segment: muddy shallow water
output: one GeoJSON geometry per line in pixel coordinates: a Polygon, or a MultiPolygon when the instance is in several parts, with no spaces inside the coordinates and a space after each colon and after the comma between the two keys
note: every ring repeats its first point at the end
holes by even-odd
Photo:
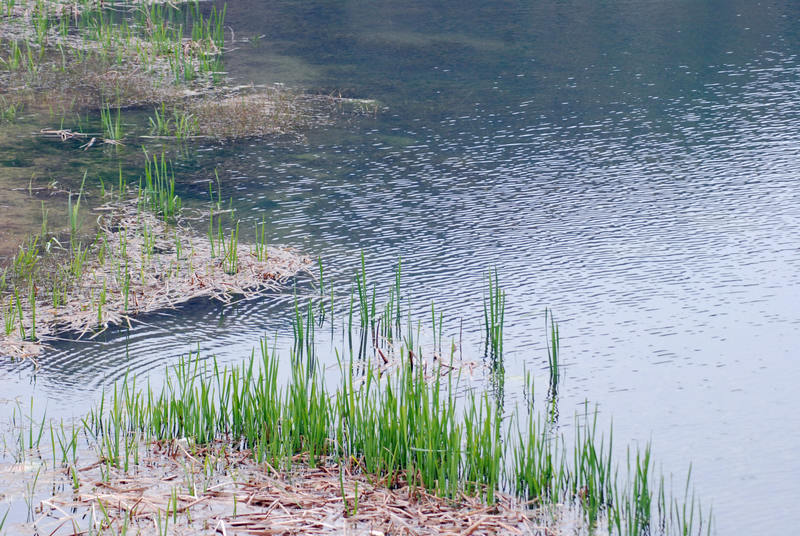
{"type": "MultiPolygon", "coordinates": [[[[430,319],[430,300],[445,314],[447,334],[463,339],[465,352],[479,357],[485,273],[495,267],[508,296],[506,319],[507,405],[518,401],[523,366],[545,375],[544,307],[551,307],[561,322],[564,375],[559,404],[566,424],[586,400],[614,423],[615,443],[653,441],[655,457],[667,473],[684,474],[691,461],[698,495],[714,506],[719,533],[789,533],[800,492],[800,465],[794,453],[799,434],[796,355],[800,347],[800,254],[797,238],[800,227],[800,103],[800,12],[794,3],[626,2],[590,7],[574,2],[530,6],[502,3],[451,4],[366,2],[239,2],[229,4],[227,22],[250,40],[228,55],[225,66],[242,81],[274,82],[380,100],[386,110],[308,132],[304,140],[251,141],[197,147],[175,159],[182,196],[202,200],[215,168],[249,227],[265,216],[274,239],[321,257],[333,287],[345,295],[362,253],[378,289],[389,287],[398,257],[402,257],[407,294],[423,322],[430,319]]],[[[116,332],[95,343],[63,343],[41,359],[41,368],[33,375],[28,365],[0,364],[4,398],[37,396],[50,415],[79,415],[103,387],[129,370],[154,371],[196,346],[225,360],[239,360],[265,332],[285,348],[291,335],[292,293],[228,307],[199,303],[147,319],[128,332],[116,332]]],[[[27,156],[43,150],[65,180],[78,182],[86,165],[116,169],[114,153],[85,153],[47,141],[23,138],[7,143],[27,156]]],[[[2,199],[21,231],[2,226],[6,237],[39,225],[40,202],[12,190],[2,199]]],[[[29,180],[19,172],[6,183],[24,189],[29,180]]],[[[314,292],[302,280],[297,293],[314,292]]]]}

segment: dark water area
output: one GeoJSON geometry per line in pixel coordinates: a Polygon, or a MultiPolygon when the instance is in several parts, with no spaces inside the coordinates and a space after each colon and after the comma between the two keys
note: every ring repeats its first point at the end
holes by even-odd
{"type": "MultiPolygon", "coordinates": [[[[362,251],[370,276],[380,290],[391,284],[397,259],[402,257],[405,287],[422,322],[430,318],[430,301],[445,314],[446,334],[462,338],[465,355],[480,360],[484,293],[488,271],[496,269],[507,296],[506,327],[507,405],[517,401],[525,368],[546,379],[544,310],[551,307],[560,323],[565,367],[559,404],[565,423],[588,402],[607,424],[613,419],[615,444],[652,442],[659,469],[676,475],[677,490],[690,463],[698,497],[714,508],[718,534],[792,534],[800,493],[798,393],[800,330],[800,5],[790,1],[574,2],[237,2],[229,3],[226,23],[247,40],[226,56],[226,68],[239,82],[271,83],[380,101],[383,111],[309,131],[303,140],[256,140],[200,147],[176,163],[183,193],[201,198],[215,167],[248,227],[266,217],[274,240],[320,257],[343,306],[362,251]]],[[[64,343],[40,359],[41,367],[33,376],[28,365],[0,365],[3,398],[38,396],[50,413],[81,414],[103,388],[129,371],[157,371],[194,347],[228,361],[241,360],[265,333],[283,349],[290,343],[293,296],[286,294],[230,306],[196,304],[149,318],[128,332],[116,332],[95,343],[64,343]]],[[[307,282],[299,281],[297,294],[314,292],[307,282]]]]}

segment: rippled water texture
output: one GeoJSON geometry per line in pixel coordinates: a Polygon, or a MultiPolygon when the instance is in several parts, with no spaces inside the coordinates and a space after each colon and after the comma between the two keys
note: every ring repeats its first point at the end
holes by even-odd
{"type": "MultiPolygon", "coordinates": [[[[669,2],[231,2],[227,22],[250,40],[226,58],[229,71],[244,81],[275,82],[381,100],[387,111],[309,133],[303,142],[250,142],[204,148],[179,171],[187,190],[194,177],[211,177],[216,166],[247,221],[268,217],[275,239],[321,257],[335,286],[345,292],[362,250],[371,275],[380,286],[389,283],[398,255],[403,257],[405,282],[423,319],[431,299],[449,318],[448,333],[478,347],[486,271],[496,268],[509,299],[506,320],[510,404],[523,367],[544,368],[544,307],[551,307],[560,321],[566,367],[560,403],[566,420],[587,401],[614,422],[615,442],[652,442],[665,472],[683,475],[691,461],[698,495],[714,506],[719,534],[785,534],[794,531],[800,484],[797,351],[800,347],[800,98],[800,11],[796,2],[692,1],[669,2]]],[[[34,382],[28,369],[3,367],[0,380],[16,394],[47,393],[53,406],[66,402],[79,409],[106,383],[130,369],[142,371],[162,366],[195,345],[231,360],[242,356],[264,331],[272,337],[289,327],[290,296],[227,307],[200,304],[161,316],[97,344],[66,344],[45,357],[34,382]]]]}

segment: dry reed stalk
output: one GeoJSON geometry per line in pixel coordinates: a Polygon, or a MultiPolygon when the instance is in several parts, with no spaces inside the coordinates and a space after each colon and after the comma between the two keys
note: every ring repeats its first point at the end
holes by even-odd
{"type": "Polygon", "coordinates": [[[268,464],[257,465],[247,451],[226,451],[217,446],[200,449],[191,455],[174,441],[166,450],[154,449],[135,471],[126,472],[97,463],[80,471],[78,489],[73,493],[60,495],[43,502],[37,527],[47,533],[70,534],[75,520],[80,519],[80,531],[88,530],[86,512],[102,510],[109,517],[95,520],[113,532],[129,519],[130,529],[142,534],[154,533],[155,521],[169,517],[169,524],[176,534],[191,534],[202,529],[233,534],[345,534],[379,536],[392,534],[415,535],[554,535],[553,513],[521,503],[509,495],[498,493],[496,504],[488,506],[478,498],[465,496],[456,501],[440,498],[420,488],[410,488],[402,482],[391,488],[373,478],[330,462],[314,469],[303,465],[304,459],[300,456],[291,470],[278,472],[268,464]],[[209,480],[199,459],[217,459],[217,470],[209,480]],[[190,480],[200,484],[192,494],[185,484],[190,480]]]}

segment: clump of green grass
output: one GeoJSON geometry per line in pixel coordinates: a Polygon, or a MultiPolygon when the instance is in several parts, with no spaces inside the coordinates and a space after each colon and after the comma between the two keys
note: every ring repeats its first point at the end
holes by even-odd
{"type": "Polygon", "coordinates": [[[506,301],[505,292],[500,288],[496,271],[493,279],[491,274],[488,275],[488,291],[484,298],[485,353],[490,359],[494,369],[503,370],[503,336],[505,305],[506,301]]]}
{"type": "Polygon", "coordinates": [[[159,136],[169,136],[171,131],[171,121],[166,112],[166,104],[162,102],[159,109],[158,107],[154,108],[154,116],[149,117],[149,121],[151,129],[151,134],[159,136]]]}
{"type": "Polygon", "coordinates": [[[107,104],[101,108],[101,120],[106,140],[113,142],[120,142],[124,137],[121,119],[121,111],[119,107],[117,107],[115,116],[112,112],[110,106],[107,104]]]}
{"type": "Polygon", "coordinates": [[[15,121],[19,113],[23,110],[24,104],[8,100],[4,97],[0,97],[0,120],[11,123],[15,121]]]}
{"type": "Polygon", "coordinates": [[[186,111],[175,109],[173,113],[174,136],[179,140],[184,140],[193,136],[198,131],[198,122],[194,115],[186,111]]]}
{"type": "MultiPolygon", "coordinates": [[[[491,505],[500,490],[540,504],[569,504],[580,512],[590,532],[602,526],[612,534],[693,534],[709,528],[708,520],[684,515],[698,506],[693,498],[677,502],[653,487],[651,449],[629,450],[627,478],[620,478],[620,465],[614,455],[611,430],[605,435],[597,432],[597,414],[577,417],[571,447],[551,422],[523,408],[508,414],[489,392],[463,392],[452,350],[449,363],[425,367],[407,338],[397,343],[395,365],[389,371],[376,367],[368,356],[339,359],[339,386],[330,392],[310,346],[314,344],[315,309],[310,302],[306,309],[295,306],[295,344],[289,355],[290,374],[287,383],[279,382],[281,363],[275,352],[262,340],[258,359],[254,354],[242,364],[222,367],[214,360],[205,360],[193,353],[168,370],[162,390],[137,390],[134,379],[126,378],[107,400],[108,409],[94,411],[85,423],[102,442],[101,457],[118,466],[127,464],[124,443],[134,434],[157,441],[188,437],[198,446],[220,443],[248,452],[256,462],[289,471],[294,464],[346,466],[388,486],[404,485],[455,500],[465,495],[479,497],[491,505]]],[[[349,325],[356,331],[372,330],[382,321],[375,315],[363,265],[356,279],[350,315],[363,310],[362,322],[349,325]]],[[[385,309],[395,320],[395,293],[385,309]]],[[[492,284],[493,296],[502,296],[492,284]]],[[[558,337],[557,329],[547,335],[558,337]]]]}
{"type": "Polygon", "coordinates": [[[15,295],[10,295],[9,300],[8,307],[3,310],[4,318],[4,331],[6,336],[10,335],[15,331],[16,325],[16,316],[15,301],[14,303],[15,295]]]}
{"type": "Polygon", "coordinates": [[[174,222],[181,208],[181,198],[175,194],[175,179],[174,172],[170,167],[164,154],[162,153],[160,159],[157,154],[150,158],[145,150],[145,166],[144,183],[140,183],[139,200],[140,206],[158,214],[167,222],[174,222]]]}
{"type": "Polygon", "coordinates": [[[165,103],[161,103],[160,108],[154,108],[154,115],[149,118],[151,134],[164,137],[174,137],[179,140],[184,140],[194,135],[197,130],[197,119],[190,113],[181,109],[173,109],[170,115],[167,111],[165,103]]]}
{"type": "Polygon", "coordinates": [[[237,220],[233,222],[227,242],[224,239],[220,242],[223,247],[223,259],[222,261],[225,272],[229,274],[234,274],[238,272],[239,266],[238,241],[239,231],[239,221],[237,220]]]}
{"type": "Polygon", "coordinates": [[[0,62],[10,71],[17,71],[23,64],[23,53],[16,39],[10,41],[8,55],[4,58],[0,58],[0,62]]]}
{"type": "Polygon", "coordinates": [[[225,272],[229,274],[236,274],[239,269],[239,227],[240,221],[236,218],[235,210],[229,209],[230,219],[230,225],[229,236],[226,238],[221,215],[218,215],[215,221],[214,208],[213,206],[210,211],[208,236],[209,238],[212,257],[217,257],[225,272]]]}
{"type": "Polygon", "coordinates": [[[15,256],[13,260],[12,269],[13,273],[17,279],[29,281],[35,274],[41,256],[40,239],[38,235],[28,239],[26,243],[20,246],[19,251],[15,256]]]}

